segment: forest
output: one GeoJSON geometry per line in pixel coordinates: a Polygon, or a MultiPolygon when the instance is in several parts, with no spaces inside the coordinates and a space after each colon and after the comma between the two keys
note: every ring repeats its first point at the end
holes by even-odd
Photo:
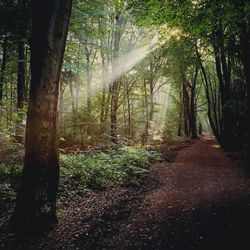
{"type": "Polygon", "coordinates": [[[0,249],[198,249],[246,249],[250,247],[247,232],[250,223],[249,114],[250,68],[250,4],[248,0],[45,0],[0,0],[0,249]]]}

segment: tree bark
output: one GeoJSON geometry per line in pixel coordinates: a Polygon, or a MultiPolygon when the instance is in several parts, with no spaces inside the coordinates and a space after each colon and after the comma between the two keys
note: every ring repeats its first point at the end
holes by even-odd
{"type": "Polygon", "coordinates": [[[37,230],[42,230],[57,221],[56,216],[56,201],[59,179],[59,159],[58,136],[58,109],[59,85],[60,73],[63,59],[70,15],[72,2],[71,0],[50,0],[38,1],[32,0],[32,26],[31,49],[31,81],[26,133],[25,158],[21,186],[17,195],[15,210],[11,220],[18,228],[23,230],[24,224],[27,229],[37,230]]]}
{"type": "Polygon", "coordinates": [[[152,61],[150,61],[149,66],[149,91],[150,97],[149,95],[150,100],[149,115],[149,121],[150,121],[149,126],[150,128],[150,124],[151,125],[153,121],[154,111],[154,89],[155,85],[154,80],[153,65],[152,61]]]}
{"type": "Polygon", "coordinates": [[[92,139],[91,131],[92,133],[92,123],[91,119],[92,111],[92,66],[90,62],[90,53],[89,53],[87,54],[86,55],[86,59],[87,67],[86,65],[87,77],[87,103],[88,121],[89,123],[87,127],[87,135],[91,136],[92,139]]]}
{"type": "Polygon", "coordinates": [[[111,143],[115,144],[114,145],[118,143],[117,138],[117,119],[118,101],[118,94],[119,83],[118,81],[114,81],[111,88],[111,109],[110,113],[111,129],[111,143]]]}
{"type": "Polygon", "coordinates": [[[182,120],[183,113],[183,109],[182,94],[180,90],[180,105],[179,116],[178,129],[177,136],[182,136],[182,130],[183,118],[182,120]]]}
{"type": "Polygon", "coordinates": [[[150,81],[150,85],[149,83],[150,89],[150,105],[149,116],[149,120],[152,124],[153,120],[154,114],[154,90],[153,81],[150,81]]]}
{"type": "Polygon", "coordinates": [[[145,126],[144,130],[142,134],[142,139],[141,144],[144,145],[142,146],[147,145],[149,136],[149,114],[148,99],[147,86],[145,78],[143,81],[144,89],[144,102],[146,113],[146,117],[145,126]]]}
{"type": "Polygon", "coordinates": [[[16,139],[18,142],[22,142],[23,135],[22,120],[23,119],[22,114],[21,112],[24,105],[26,89],[25,91],[25,45],[24,41],[20,40],[19,42],[18,40],[18,67],[17,86],[17,111],[19,115],[19,117],[18,121],[16,125],[16,139]]]}
{"type": "Polygon", "coordinates": [[[186,88],[183,83],[183,111],[184,127],[184,131],[186,137],[187,135],[187,138],[190,134],[189,119],[189,96],[186,88]]]}
{"type": "Polygon", "coordinates": [[[233,114],[232,109],[229,105],[232,97],[231,95],[230,80],[229,76],[230,76],[226,58],[224,44],[224,36],[222,27],[218,26],[214,31],[213,34],[214,46],[213,44],[215,57],[216,66],[216,70],[219,82],[219,86],[221,94],[222,116],[222,126],[221,137],[223,146],[228,149],[232,149],[234,140],[234,123],[235,123],[233,114]]]}
{"type": "Polygon", "coordinates": [[[74,139],[75,139],[77,131],[77,112],[76,105],[75,101],[76,97],[74,94],[73,84],[71,79],[70,78],[69,86],[71,99],[71,103],[72,119],[73,131],[72,135],[74,139]]]}
{"type": "Polygon", "coordinates": [[[182,93],[183,101],[183,112],[184,126],[184,130],[185,136],[189,136],[190,134],[190,128],[189,124],[190,118],[190,99],[188,91],[187,80],[184,72],[181,69],[181,80],[180,78],[182,85],[182,89],[183,95],[182,93]]]}
{"type": "Polygon", "coordinates": [[[104,131],[104,117],[105,111],[106,95],[106,87],[107,89],[106,85],[105,72],[106,74],[105,65],[105,60],[104,55],[101,51],[102,68],[102,95],[101,104],[100,121],[100,135],[101,137],[104,131]]]}
{"type": "Polygon", "coordinates": [[[197,131],[196,116],[196,106],[195,102],[196,92],[196,87],[198,72],[198,67],[196,67],[195,72],[195,74],[193,82],[191,87],[190,102],[190,123],[191,135],[192,139],[197,139],[198,137],[197,131]]]}
{"type": "Polygon", "coordinates": [[[7,41],[5,37],[2,45],[3,52],[2,57],[2,61],[0,75],[0,103],[2,102],[3,96],[3,90],[5,78],[5,71],[7,59],[7,41]]]}
{"type": "Polygon", "coordinates": [[[126,83],[126,89],[127,105],[127,109],[128,115],[127,120],[128,122],[127,133],[130,139],[131,133],[131,107],[130,94],[128,86],[128,83],[126,83]]]}
{"type": "Polygon", "coordinates": [[[17,108],[19,109],[23,108],[25,97],[25,52],[24,41],[18,41],[18,69],[17,88],[17,108]]]}
{"type": "MultiPolygon", "coordinates": [[[[114,80],[111,87],[111,108],[110,113],[111,129],[110,134],[111,138],[111,142],[114,146],[118,143],[117,132],[117,116],[118,104],[119,86],[119,82],[118,80],[114,80]]],[[[113,36],[114,41],[113,54],[112,71],[114,72],[116,69],[116,64],[115,60],[118,58],[118,54],[120,46],[121,32],[121,25],[122,23],[120,15],[117,13],[115,16],[115,23],[114,38],[113,36]]]]}

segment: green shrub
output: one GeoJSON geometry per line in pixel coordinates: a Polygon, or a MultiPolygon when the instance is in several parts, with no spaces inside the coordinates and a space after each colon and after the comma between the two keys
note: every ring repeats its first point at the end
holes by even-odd
{"type": "Polygon", "coordinates": [[[2,139],[4,140],[0,140],[0,164],[5,164],[11,166],[21,165],[23,164],[24,152],[24,147],[22,144],[18,143],[15,142],[10,139],[2,139]]]}
{"type": "Polygon", "coordinates": [[[101,153],[90,155],[79,154],[67,155],[61,155],[60,159],[61,165],[61,187],[63,190],[67,189],[69,185],[76,188],[79,192],[88,190],[89,189],[100,189],[120,184],[137,184],[148,172],[147,168],[150,161],[159,157],[159,155],[153,152],[150,152],[144,149],[121,148],[118,152],[114,151],[109,153],[101,153]]]}
{"type": "Polygon", "coordinates": [[[0,178],[4,179],[5,178],[12,177],[16,177],[21,175],[22,170],[22,166],[20,165],[14,165],[0,164],[0,178]]]}
{"type": "MultiPolygon", "coordinates": [[[[60,154],[60,194],[66,196],[77,193],[84,193],[89,190],[100,189],[106,188],[111,186],[120,185],[138,184],[148,172],[147,168],[151,160],[160,158],[158,154],[144,149],[138,149],[130,147],[124,147],[115,152],[115,150],[104,153],[99,153],[87,154],[83,153],[67,154],[60,154]]],[[[8,183],[15,190],[17,189],[20,183],[23,162],[24,150],[23,145],[11,141],[5,140],[0,147],[0,179],[3,184],[8,183]]]]}

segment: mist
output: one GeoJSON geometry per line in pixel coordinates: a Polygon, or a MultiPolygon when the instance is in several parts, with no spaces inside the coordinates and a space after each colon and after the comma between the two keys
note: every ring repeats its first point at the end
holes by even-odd
{"type": "Polygon", "coordinates": [[[118,58],[113,61],[111,69],[105,74],[104,79],[107,83],[111,83],[117,80],[130,71],[136,65],[140,62],[153,50],[153,46],[151,45],[147,45],[142,47],[141,47],[134,50],[118,58]]]}

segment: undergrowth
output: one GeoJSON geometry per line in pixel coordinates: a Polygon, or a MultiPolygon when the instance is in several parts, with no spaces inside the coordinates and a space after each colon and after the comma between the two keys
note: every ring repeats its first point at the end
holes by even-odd
{"type": "MultiPolygon", "coordinates": [[[[111,186],[122,185],[138,185],[147,174],[150,161],[154,160],[159,160],[160,156],[157,152],[147,150],[128,147],[124,147],[115,151],[87,154],[82,153],[66,154],[60,154],[60,176],[59,197],[62,198],[78,194],[83,194],[91,190],[100,190],[111,186]]],[[[21,144],[10,142],[0,145],[0,192],[5,193],[7,192],[13,194],[13,190],[17,191],[21,178],[24,151],[21,144]]]]}
{"type": "Polygon", "coordinates": [[[107,153],[99,153],[91,155],[78,154],[68,155],[61,155],[60,159],[61,165],[61,180],[60,191],[64,193],[69,192],[77,193],[86,192],[90,189],[101,189],[117,185],[124,185],[139,184],[148,171],[147,169],[150,161],[159,159],[159,154],[155,152],[151,152],[144,149],[139,149],[123,148],[119,150],[107,153]]]}

